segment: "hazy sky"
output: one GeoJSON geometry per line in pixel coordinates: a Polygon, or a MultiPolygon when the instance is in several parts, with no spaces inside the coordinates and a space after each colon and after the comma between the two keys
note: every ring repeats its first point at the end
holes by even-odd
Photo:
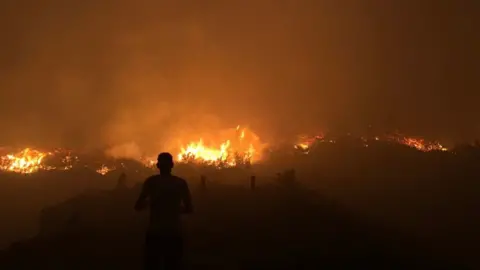
{"type": "Polygon", "coordinates": [[[275,136],[326,128],[345,130],[361,130],[371,125],[380,130],[397,128],[405,132],[451,140],[469,139],[480,136],[480,79],[479,4],[474,0],[398,1],[389,0],[293,0],[289,1],[235,0],[200,1],[66,0],[2,0],[0,4],[0,118],[2,125],[0,144],[31,144],[85,146],[89,147],[135,141],[147,146],[150,142],[197,132],[207,129],[248,124],[264,136],[275,136]]]}

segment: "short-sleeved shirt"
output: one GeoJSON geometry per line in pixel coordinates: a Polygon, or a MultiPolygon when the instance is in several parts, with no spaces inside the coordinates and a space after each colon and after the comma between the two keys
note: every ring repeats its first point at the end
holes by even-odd
{"type": "Polygon", "coordinates": [[[184,179],[171,175],[169,176],[155,175],[148,178],[144,183],[143,190],[149,199],[150,219],[148,232],[156,234],[177,235],[181,234],[181,225],[182,203],[186,203],[186,200],[190,200],[190,195],[187,183],[184,179]]]}

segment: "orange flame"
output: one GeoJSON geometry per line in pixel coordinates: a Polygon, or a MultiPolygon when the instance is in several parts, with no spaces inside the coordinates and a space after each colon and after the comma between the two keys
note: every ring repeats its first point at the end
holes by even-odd
{"type": "Polygon", "coordinates": [[[437,142],[429,142],[422,139],[406,137],[401,137],[399,138],[393,137],[393,141],[394,140],[402,144],[415,148],[420,151],[426,152],[433,151],[448,151],[448,149],[439,143],[437,142]]]}
{"type": "Polygon", "coordinates": [[[199,163],[223,167],[231,167],[243,164],[250,164],[259,159],[260,155],[259,151],[262,147],[258,137],[254,134],[246,129],[240,129],[239,125],[235,130],[235,138],[224,139],[223,142],[215,145],[207,145],[202,138],[195,142],[191,142],[185,147],[181,147],[180,151],[177,156],[177,160],[180,162],[188,162],[199,163]],[[250,141],[246,141],[247,137],[251,139],[250,141]]]}
{"type": "MultiPolygon", "coordinates": [[[[62,149],[56,149],[51,152],[44,152],[29,148],[25,148],[17,153],[0,156],[0,171],[4,171],[25,174],[29,174],[37,172],[41,170],[69,170],[73,168],[74,164],[78,161],[78,157],[71,155],[71,153],[62,149]],[[46,157],[52,157],[54,156],[59,157],[61,161],[62,165],[56,166],[47,165],[45,161],[46,157]]],[[[115,169],[102,165],[96,172],[103,175],[115,169]]]]}
{"type": "Polygon", "coordinates": [[[37,171],[41,169],[47,169],[42,163],[45,157],[52,154],[50,153],[46,153],[35,150],[29,148],[25,148],[25,149],[15,154],[9,154],[5,156],[0,157],[0,169],[6,171],[14,172],[18,173],[29,174],[37,171]]]}
{"type": "MultiPolygon", "coordinates": [[[[266,147],[254,133],[247,129],[237,126],[236,128],[227,130],[223,135],[213,140],[205,140],[202,138],[189,143],[179,149],[176,156],[178,161],[184,163],[196,163],[221,167],[231,167],[239,165],[247,165],[261,161],[263,150],[266,147]]],[[[51,152],[44,152],[30,148],[26,148],[16,153],[0,156],[0,171],[6,171],[18,173],[28,174],[36,172],[40,170],[68,170],[75,166],[78,162],[78,157],[72,155],[71,151],[63,149],[56,149],[51,152]],[[54,166],[47,165],[51,161],[50,156],[57,158],[60,162],[54,166]]],[[[422,139],[403,136],[398,134],[388,136],[378,136],[369,138],[361,137],[364,146],[367,147],[374,141],[382,141],[402,144],[424,152],[433,151],[447,151],[449,150],[438,142],[432,142],[422,139]]],[[[305,153],[309,152],[316,142],[329,143],[336,143],[336,138],[328,138],[323,134],[312,136],[300,136],[298,141],[294,145],[295,148],[305,153]]],[[[117,168],[103,165],[95,171],[103,176],[104,175],[117,168]]],[[[148,168],[156,164],[154,159],[142,159],[142,161],[148,168]]]]}
{"type": "Polygon", "coordinates": [[[300,135],[297,141],[294,145],[294,149],[295,147],[296,149],[308,152],[308,151],[316,141],[321,141],[323,140],[325,136],[322,134],[313,136],[304,135],[300,135]]]}
{"type": "Polygon", "coordinates": [[[109,167],[105,165],[102,165],[98,170],[97,168],[96,172],[102,175],[106,175],[107,173],[116,169],[115,167],[109,167]]]}
{"type": "MultiPolygon", "coordinates": [[[[430,142],[423,139],[401,136],[403,135],[392,135],[383,137],[375,136],[372,140],[379,141],[392,142],[402,144],[416,149],[420,151],[426,152],[433,151],[448,151],[448,149],[438,142],[430,142]]],[[[294,145],[295,149],[301,150],[308,153],[314,143],[318,141],[322,142],[335,143],[335,140],[325,140],[325,137],[322,133],[321,135],[309,136],[299,136],[299,140],[294,145]]],[[[367,147],[369,146],[368,142],[369,140],[363,137],[359,138],[364,142],[364,146],[367,147]]]]}

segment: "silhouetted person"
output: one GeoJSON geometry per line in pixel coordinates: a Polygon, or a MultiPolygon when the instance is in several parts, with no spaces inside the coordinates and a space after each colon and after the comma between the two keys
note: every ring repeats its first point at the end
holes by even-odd
{"type": "Polygon", "coordinates": [[[119,190],[121,190],[126,189],[127,185],[126,184],[127,180],[126,178],[126,174],[122,172],[117,181],[116,189],[119,190]]]}
{"type": "Polygon", "coordinates": [[[171,174],[174,164],[172,155],[168,153],[162,153],[158,156],[157,163],[157,167],[160,171],[160,175],[155,175],[147,178],[143,185],[140,195],[135,205],[135,209],[139,211],[149,206],[150,212],[150,221],[146,236],[145,251],[145,269],[159,269],[163,263],[165,269],[180,269],[182,264],[183,242],[180,217],[182,213],[192,213],[192,205],[191,198],[188,186],[185,180],[171,174]]]}

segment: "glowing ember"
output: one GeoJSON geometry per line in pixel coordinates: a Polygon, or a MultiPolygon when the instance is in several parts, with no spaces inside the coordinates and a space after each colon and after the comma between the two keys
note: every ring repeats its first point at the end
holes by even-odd
{"type": "Polygon", "coordinates": [[[64,170],[69,170],[73,168],[75,164],[76,164],[80,161],[79,160],[78,156],[72,155],[72,151],[60,148],[58,148],[54,150],[53,156],[57,159],[57,163],[55,167],[50,167],[51,169],[64,170]]]}
{"type": "MultiPolygon", "coordinates": [[[[448,151],[448,149],[437,142],[430,142],[423,139],[407,137],[398,134],[394,135],[386,136],[382,137],[376,136],[370,139],[363,137],[359,137],[363,143],[364,147],[369,147],[369,141],[378,141],[391,142],[400,144],[408,146],[424,152],[435,151],[448,151]]],[[[325,136],[322,133],[321,135],[309,136],[299,136],[299,140],[294,144],[294,148],[302,151],[307,154],[316,142],[322,142],[333,143],[337,142],[333,139],[326,140],[325,136]]]]}
{"type": "Polygon", "coordinates": [[[390,139],[399,143],[415,148],[420,151],[426,152],[433,151],[447,151],[449,150],[440,144],[441,143],[435,142],[430,142],[426,141],[423,139],[412,138],[406,137],[390,137],[390,139]]]}
{"type": "Polygon", "coordinates": [[[157,160],[153,158],[143,158],[140,160],[144,166],[148,168],[152,168],[156,167],[157,160]]]}
{"type": "Polygon", "coordinates": [[[250,164],[255,161],[256,158],[259,158],[259,151],[254,147],[254,143],[258,149],[262,147],[257,136],[251,132],[249,132],[245,129],[240,129],[239,125],[235,130],[235,136],[230,139],[225,139],[222,143],[215,145],[206,145],[203,139],[199,139],[198,141],[189,143],[186,147],[181,147],[180,153],[176,156],[179,162],[194,163],[198,163],[223,167],[230,167],[242,164],[250,164]]]}
{"type": "Polygon", "coordinates": [[[109,167],[105,165],[102,165],[98,170],[97,168],[96,172],[102,175],[106,175],[107,173],[116,169],[115,167],[109,167]]]}
{"type": "Polygon", "coordinates": [[[0,157],[0,169],[6,171],[21,173],[27,174],[35,172],[41,169],[45,169],[42,163],[45,157],[52,154],[42,152],[28,148],[27,148],[16,154],[9,154],[5,156],[0,157]]]}
{"type": "Polygon", "coordinates": [[[309,136],[303,135],[299,136],[298,142],[294,144],[294,148],[306,152],[310,151],[309,150],[313,145],[316,141],[321,141],[324,139],[324,135],[323,134],[319,134],[321,135],[309,136]]]}

